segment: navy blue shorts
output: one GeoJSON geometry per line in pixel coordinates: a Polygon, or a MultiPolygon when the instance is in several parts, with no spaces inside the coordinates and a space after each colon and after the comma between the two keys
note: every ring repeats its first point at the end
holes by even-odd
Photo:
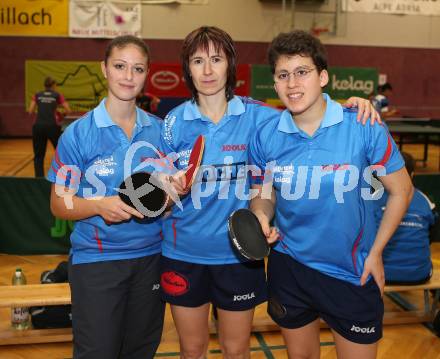
{"type": "Polygon", "coordinates": [[[206,265],[186,262],[172,259],[162,256],[161,261],[161,283],[162,299],[170,304],[187,307],[197,307],[209,302],[221,309],[233,311],[241,311],[250,309],[267,300],[267,288],[264,261],[256,261],[241,263],[218,265],[206,265]]]}
{"type": "Polygon", "coordinates": [[[372,278],[363,286],[357,286],[345,281],[334,278],[301,264],[288,255],[273,250],[269,256],[268,267],[268,284],[269,292],[268,313],[277,324],[283,328],[292,329],[303,327],[320,317],[334,330],[349,341],[361,344],[369,344],[374,343],[382,337],[382,323],[384,311],[384,307],[379,288],[372,278]]]}

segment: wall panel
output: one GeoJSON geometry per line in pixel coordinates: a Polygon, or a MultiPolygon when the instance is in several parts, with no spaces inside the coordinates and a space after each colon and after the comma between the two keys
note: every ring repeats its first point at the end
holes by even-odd
{"type": "MultiPolygon", "coordinates": [[[[402,113],[407,115],[440,117],[440,49],[397,48],[357,46],[327,45],[331,66],[354,66],[377,67],[380,73],[385,73],[395,89],[392,100],[393,104],[402,109],[402,113]]],[[[0,65],[0,136],[29,136],[31,132],[31,120],[26,116],[24,106],[24,65],[26,59],[63,60],[98,60],[102,59],[107,40],[88,39],[0,37],[1,60],[0,65]]],[[[181,40],[146,40],[152,51],[152,62],[178,62],[181,40]]],[[[239,54],[239,62],[262,64],[266,62],[267,42],[236,42],[239,54]]]]}

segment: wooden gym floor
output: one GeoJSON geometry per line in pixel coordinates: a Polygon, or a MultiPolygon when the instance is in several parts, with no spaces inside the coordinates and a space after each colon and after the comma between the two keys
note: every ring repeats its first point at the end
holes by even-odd
{"type": "MultiPolygon", "coordinates": [[[[388,358],[397,359],[440,358],[440,339],[432,332],[430,325],[412,324],[410,325],[396,325],[384,327],[384,335],[379,345],[378,358],[383,359],[388,358]]],[[[33,177],[32,146],[30,139],[14,139],[10,140],[0,139],[0,176],[33,177]]],[[[0,254],[0,285],[10,284],[12,273],[17,266],[23,268],[29,283],[38,283],[41,271],[54,268],[58,262],[66,258],[65,256],[21,256],[0,254]]],[[[72,343],[49,343],[40,344],[0,346],[0,359],[66,359],[72,357],[72,343]]],[[[251,344],[251,358],[287,358],[284,344],[279,332],[252,333],[251,344]]],[[[167,308],[164,330],[161,344],[157,353],[156,357],[179,357],[179,352],[178,338],[172,322],[169,310],[167,308]]],[[[321,358],[336,358],[336,352],[332,336],[329,330],[322,329],[320,338],[321,342],[321,358]]],[[[439,157],[439,147],[430,145],[429,160],[426,168],[418,167],[416,172],[425,173],[438,171],[439,157]]],[[[217,336],[211,335],[208,358],[221,358],[217,336]]],[[[423,293],[415,293],[401,294],[405,301],[420,306],[423,300],[423,293]]],[[[432,254],[435,270],[440,270],[440,243],[433,243],[432,248],[432,254]]],[[[0,328],[4,328],[10,325],[10,309],[0,309],[0,328]]],[[[417,157],[421,157],[422,151],[421,145],[405,145],[403,149],[417,157]]],[[[386,297],[385,302],[386,311],[404,311],[402,307],[386,297]]],[[[260,305],[256,311],[256,317],[260,318],[267,315],[265,305],[260,305]]],[[[53,150],[49,144],[44,168],[48,169],[53,150]]]]}

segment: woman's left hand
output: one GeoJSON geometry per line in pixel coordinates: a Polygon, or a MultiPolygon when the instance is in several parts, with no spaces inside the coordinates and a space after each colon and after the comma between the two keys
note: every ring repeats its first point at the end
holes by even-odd
{"type": "Polygon", "coordinates": [[[370,117],[370,124],[372,125],[376,122],[382,125],[382,121],[380,115],[369,100],[358,97],[350,97],[342,106],[347,108],[358,107],[357,122],[361,121],[364,126],[370,117]]]}
{"type": "Polygon", "coordinates": [[[383,262],[381,254],[377,254],[371,251],[366,259],[364,265],[364,270],[361,277],[360,282],[361,286],[365,284],[367,280],[369,275],[371,274],[379,288],[382,297],[383,297],[385,282],[385,278],[383,262]]]}

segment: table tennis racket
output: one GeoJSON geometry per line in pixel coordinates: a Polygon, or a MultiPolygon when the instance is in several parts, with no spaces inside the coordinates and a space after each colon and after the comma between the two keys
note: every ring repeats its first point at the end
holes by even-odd
{"type": "Polygon", "coordinates": [[[121,184],[119,188],[119,196],[123,202],[135,209],[147,217],[156,217],[162,213],[161,209],[163,209],[168,199],[166,192],[159,186],[159,180],[154,176],[146,172],[137,172],[126,178],[121,184]]]}
{"type": "Polygon", "coordinates": [[[185,173],[186,185],[186,189],[189,189],[192,185],[198,170],[200,166],[203,155],[204,149],[204,143],[205,143],[203,135],[199,135],[196,140],[193,146],[188,163],[188,167],[185,173]]]}
{"type": "Polygon", "coordinates": [[[58,126],[61,126],[64,120],[64,114],[61,112],[57,110],[56,112],[55,110],[55,121],[58,126]]]}
{"type": "Polygon", "coordinates": [[[269,245],[263,232],[259,221],[252,211],[243,208],[233,212],[228,219],[228,228],[231,242],[235,249],[244,257],[251,260],[260,260],[269,255],[270,249],[269,245]]]}

